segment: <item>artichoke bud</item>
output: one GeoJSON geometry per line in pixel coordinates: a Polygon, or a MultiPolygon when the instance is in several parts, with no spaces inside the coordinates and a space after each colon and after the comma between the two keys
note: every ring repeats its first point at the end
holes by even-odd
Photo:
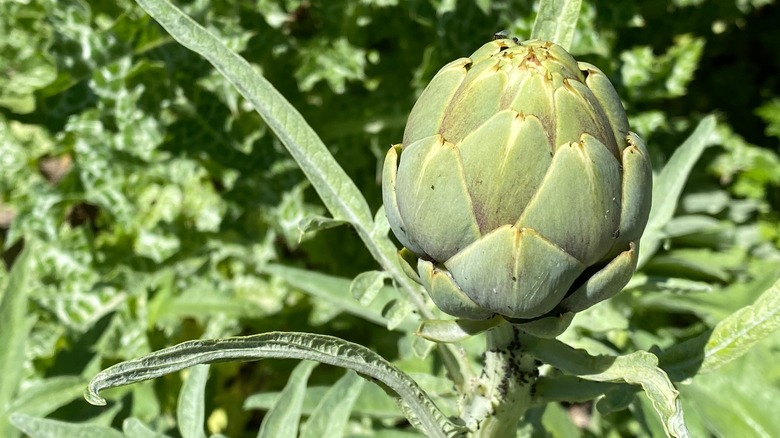
{"type": "Polygon", "coordinates": [[[433,78],[411,110],[401,144],[390,147],[383,168],[383,200],[392,231],[406,249],[417,257],[416,276],[439,308],[452,316],[469,319],[486,319],[498,314],[515,323],[538,323],[548,317],[557,327],[563,314],[569,316],[613,295],[624,287],[636,266],[639,239],[644,229],[650,209],[652,177],[648,154],[642,139],[630,132],[623,105],[606,75],[592,65],[578,62],[561,47],[549,42],[500,39],[485,44],[469,58],[458,59],[444,66],[433,78]]]}

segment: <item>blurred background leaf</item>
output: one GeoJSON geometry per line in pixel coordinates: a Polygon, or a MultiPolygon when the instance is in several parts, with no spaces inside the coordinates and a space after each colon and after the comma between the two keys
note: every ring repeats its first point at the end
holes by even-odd
{"type": "MultiPolygon", "coordinates": [[[[176,400],[183,383],[179,374],[113,392],[111,410],[88,407],[74,388],[101,368],[204,334],[214,317],[225,321],[213,337],[291,329],[331,334],[368,346],[416,376],[441,406],[455,408],[455,394],[446,382],[440,356],[408,334],[416,328],[416,316],[379,273],[361,275],[352,290],[371,304],[363,311],[350,292],[353,277],[380,270],[351,228],[319,226],[326,210],[291,158],[247,102],[204,60],[177,44],[131,0],[10,0],[0,6],[0,86],[0,290],[4,290],[26,244],[36,241],[24,315],[30,328],[18,381],[23,394],[0,412],[18,411],[13,421],[27,430],[64,430],[58,420],[177,435],[176,400]]],[[[593,353],[625,354],[640,349],[665,349],[707,332],[727,316],[748,305],[780,277],[780,86],[776,73],[780,68],[780,6],[772,0],[676,0],[671,2],[584,0],[570,49],[578,59],[598,65],[616,85],[635,129],[647,141],[657,173],[706,115],[715,114],[717,141],[705,150],[690,172],[653,255],[621,295],[578,315],[561,340],[593,353]]],[[[347,0],[188,0],[175,3],[249,61],[301,112],[366,197],[372,212],[380,207],[379,165],[388,147],[401,139],[406,117],[420,91],[443,64],[471,53],[501,29],[524,40],[531,34],[537,1],[347,0]]],[[[780,378],[771,366],[779,355],[776,337],[770,336],[737,360],[679,387],[690,430],[725,436],[778,435],[771,413],[780,411],[780,378]],[[718,414],[717,393],[740,399],[739,422],[718,414]]],[[[205,389],[205,433],[255,437],[266,411],[244,408],[244,400],[282,391],[295,364],[289,360],[213,365],[205,389]]],[[[660,430],[648,401],[631,393],[606,396],[602,413],[592,401],[559,404],[530,413],[526,426],[559,424],[554,432],[651,437],[660,430]]],[[[365,384],[346,426],[347,436],[410,436],[409,428],[392,404],[362,404],[377,388],[365,384]]],[[[321,365],[312,372],[301,412],[305,418],[314,410],[309,392],[324,391],[343,376],[339,370],[321,365]]],[[[477,339],[462,344],[468,360],[477,365],[482,343],[477,339]]]]}

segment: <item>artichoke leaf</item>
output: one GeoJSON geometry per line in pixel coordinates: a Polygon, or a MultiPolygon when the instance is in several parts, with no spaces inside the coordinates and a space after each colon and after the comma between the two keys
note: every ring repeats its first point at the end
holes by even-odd
{"type": "Polygon", "coordinates": [[[611,127],[607,125],[608,119],[590,90],[581,83],[574,81],[565,81],[563,86],[555,90],[554,96],[556,112],[557,145],[560,145],[565,142],[576,142],[580,140],[583,133],[588,134],[594,137],[610,151],[615,160],[619,160],[620,153],[611,127]]]}
{"type": "Polygon", "coordinates": [[[622,206],[619,234],[613,252],[624,251],[628,243],[639,239],[646,225],[651,207],[652,191],[652,171],[648,153],[644,141],[632,132],[626,138],[628,146],[624,149],[622,159],[623,165],[622,206]]]}
{"type": "Polygon", "coordinates": [[[460,156],[456,147],[437,134],[414,143],[403,150],[395,183],[395,192],[397,200],[398,210],[405,226],[407,237],[423,250],[416,254],[426,254],[435,260],[446,260],[480,237],[479,228],[473,213],[472,203],[467,190],[460,156]]]}
{"type": "Polygon", "coordinates": [[[503,225],[515,223],[542,181],[552,159],[552,149],[543,125],[536,117],[523,115],[511,110],[506,110],[498,113],[478,129],[465,138],[459,149],[465,171],[466,181],[473,205],[474,213],[482,233],[485,234],[503,225]]]}
{"type": "Polygon", "coordinates": [[[582,263],[531,229],[520,229],[508,224],[495,230],[446,261],[445,265],[455,281],[467,296],[482,307],[510,318],[533,318],[543,315],[553,309],[564,297],[575,280],[586,269],[582,263]]]}
{"type": "Polygon", "coordinates": [[[407,123],[407,129],[404,135],[403,144],[408,145],[420,139],[439,133],[440,127],[446,112],[432,112],[427,109],[432,108],[445,107],[460,87],[472,63],[469,58],[460,58],[444,66],[424,90],[410,113],[407,123]]]}
{"type": "MultiPolygon", "coordinates": [[[[501,70],[496,70],[498,63],[483,62],[472,67],[452,100],[443,112],[444,116],[439,132],[448,142],[459,144],[467,134],[471,133],[488,120],[497,112],[508,80],[508,74],[501,70]]],[[[403,141],[411,140],[405,133],[403,141]]]]}
{"type": "Polygon", "coordinates": [[[549,316],[532,321],[519,323],[514,321],[509,321],[515,326],[529,334],[537,337],[550,339],[556,337],[564,332],[570,325],[575,315],[575,312],[567,312],[556,316],[549,316]]]}
{"type": "Polygon", "coordinates": [[[494,327],[505,320],[500,316],[496,316],[492,318],[483,320],[466,320],[462,319],[450,320],[431,320],[423,321],[418,329],[416,335],[428,340],[435,342],[448,343],[460,342],[494,327]]]}
{"type": "Polygon", "coordinates": [[[614,136],[621,151],[627,146],[625,139],[629,131],[629,123],[619,96],[606,75],[599,69],[591,64],[579,61],[578,65],[585,77],[585,84],[591,91],[608,119],[613,130],[614,136]]]}
{"type": "Polygon", "coordinates": [[[403,271],[407,276],[418,284],[422,285],[421,280],[417,272],[415,267],[417,263],[417,258],[413,251],[405,247],[397,252],[399,263],[403,271]]]}
{"type": "Polygon", "coordinates": [[[629,281],[636,267],[638,258],[637,243],[631,241],[629,249],[621,253],[600,270],[595,273],[583,284],[560,303],[557,309],[563,312],[579,312],[588,308],[619,293],[629,281]]]}
{"type": "Polygon", "coordinates": [[[421,259],[418,262],[418,271],[424,287],[428,292],[431,299],[439,309],[448,314],[455,317],[472,320],[482,320],[490,318],[494,313],[479,306],[470,298],[454,283],[450,273],[445,270],[436,268],[431,262],[421,259]]]}
{"type": "Polygon", "coordinates": [[[559,148],[540,188],[515,225],[519,228],[532,228],[586,265],[592,265],[604,258],[615,242],[621,214],[621,176],[619,163],[604,145],[591,135],[583,134],[581,141],[564,145],[559,148]]]}
{"type": "Polygon", "coordinates": [[[383,168],[382,183],[383,203],[387,219],[394,234],[404,247],[417,254],[422,253],[421,248],[408,235],[399,211],[395,187],[396,185],[399,156],[402,150],[401,145],[392,145],[386,156],[383,168]]]}

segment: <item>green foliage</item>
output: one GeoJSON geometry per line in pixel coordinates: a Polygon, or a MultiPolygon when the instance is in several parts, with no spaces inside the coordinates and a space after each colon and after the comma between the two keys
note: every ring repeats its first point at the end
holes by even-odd
{"type": "MultiPolygon", "coordinates": [[[[380,208],[379,163],[388,146],[400,140],[405,120],[417,95],[443,64],[472,52],[500,29],[525,40],[534,27],[536,1],[274,1],[200,0],[175,3],[216,37],[205,48],[218,63],[232,57],[221,44],[245,57],[243,80],[258,71],[303,117],[262,119],[242,94],[205,60],[176,42],[134,2],[93,0],[10,0],[0,4],[0,128],[0,373],[0,436],[255,436],[280,400],[294,397],[303,435],[415,436],[397,406],[375,385],[323,365],[302,376],[290,361],[218,364],[106,392],[110,408],[88,407],[80,397],[86,381],[101,369],[186,340],[282,330],[329,333],[366,346],[415,379],[445,416],[456,415],[456,390],[479,361],[481,342],[473,337],[453,347],[437,347],[412,335],[421,319],[442,317],[424,303],[415,284],[403,278],[380,208]],[[303,153],[306,143],[279,135],[280,129],[323,142],[303,153]]],[[[625,1],[583,0],[579,21],[571,36],[571,53],[600,67],[617,86],[635,130],[646,139],[658,174],[655,227],[642,246],[644,266],[621,295],[575,316],[570,329],[558,338],[587,359],[624,354],[623,367],[643,366],[657,384],[649,399],[621,380],[620,368],[572,370],[560,363],[537,383],[537,403],[520,426],[529,432],[542,426],[561,436],[655,436],[676,426],[659,421],[654,404],[674,418],[678,399],[692,436],[780,436],[774,413],[780,410],[776,282],[780,274],[780,184],[777,25],[780,8],[772,0],[625,1]],[[687,137],[702,147],[684,166],[661,171],[687,137]],[[587,421],[574,425],[568,415],[584,405],[587,421]],[[571,375],[597,376],[598,383],[571,375]]]]}

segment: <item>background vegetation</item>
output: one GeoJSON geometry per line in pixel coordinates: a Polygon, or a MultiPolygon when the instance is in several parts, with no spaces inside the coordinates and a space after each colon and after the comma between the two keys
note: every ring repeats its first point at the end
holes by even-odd
{"type": "MultiPolygon", "coordinates": [[[[288,330],[333,334],[368,346],[410,373],[446,407],[451,390],[435,355],[416,355],[411,309],[388,283],[373,306],[364,311],[348,292],[352,277],[378,267],[349,227],[301,230],[301,222],[325,214],[325,209],[295,164],[254,111],[205,60],[177,44],[131,0],[5,0],[0,7],[0,290],[12,291],[8,275],[23,246],[31,250],[29,301],[22,316],[0,312],[0,335],[29,329],[23,356],[0,359],[1,382],[0,387],[0,412],[18,412],[72,423],[87,422],[118,427],[131,415],[159,433],[191,436],[176,425],[180,374],[114,391],[109,409],[88,406],[81,396],[87,380],[103,367],[188,339],[288,330]]],[[[780,51],[780,6],[769,0],[725,0],[623,1],[585,0],[571,53],[605,70],[623,98],[633,127],[647,142],[658,170],[705,115],[718,115],[717,135],[690,175],[673,220],[666,225],[663,249],[647,261],[623,294],[576,320],[565,341],[595,353],[621,353],[673,345],[707,330],[724,317],[751,303],[780,276],[780,51]]],[[[523,40],[534,21],[534,1],[376,0],[281,1],[195,0],[176,3],[254,65],[302,113],[363,192],[373,211],[380,207],[379,164],[390,144],[400,141],[407,113],[430,78],[445,62],[468,55],[502,29],[523,40]]],[[[780,409],[780,336],[773,334],[743,358],[679,387],[693,436],[780,436],[776,414],[780,409]]],[[[255,435],[264,412],[287,382],[294,360],[212,366],[205,394],[206,431],[235,437],[255,435]]],[[[629,394],[620,402],[557,404],[533,412],[528,421],[543,423],[553,436],[657,436],[661,430],[645,396],[629,394]]],[[[403,436],[414,433],[388,398],[366,384],[347,429],[352,436],[403,436]]],[[[343,373],[322,365],[308,379],[312,400],[343,373]]],[[[2,418],[0,432],[19,433],[2,418]]]]}

